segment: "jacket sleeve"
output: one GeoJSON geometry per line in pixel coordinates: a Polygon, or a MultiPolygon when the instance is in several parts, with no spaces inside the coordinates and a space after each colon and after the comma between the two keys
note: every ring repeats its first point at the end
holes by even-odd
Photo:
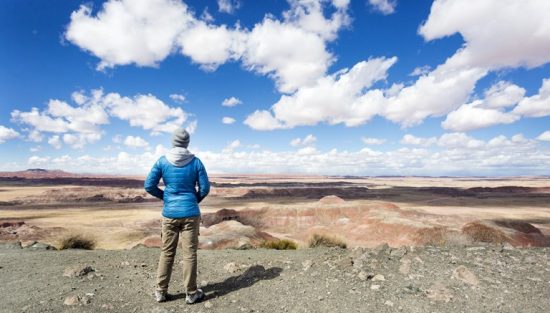
{"type": "Polygon", "coordinates": [[[210,190],[210,185],[205,167],[199,159],[197,159],[197,163],[198,181],[197,202],[200,203],[208,194],[210,190]]]}
{"type": "Polygon", "coordinates": [[[164,195],[164,191],[158,187],[158,185],[162,176],[162,171],[159,159],[153,166],[144,183],[144,187],[147,192],[157,198],[163,200],[164,195]]]}

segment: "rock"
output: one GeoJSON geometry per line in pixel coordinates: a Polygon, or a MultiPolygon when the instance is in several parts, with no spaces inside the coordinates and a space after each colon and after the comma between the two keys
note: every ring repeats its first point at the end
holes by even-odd
{"type": "Polygon", "coordinates": [[[452,277],[459,280],[472,286],[477,286],[479,283],[479,281],[475,274],[468,269],[464,266],[458,266],[453,272],[453,273],[452,277]]]}
{"type": "Polygon", "coordinates": [[[306,271],[312,266],[313,262],[310,260],[306,260],[302,262],[303,270],[306,271]]]}
{"type": "Polygon", "coordinates": [[[224,269],[229,273],[237,273],[235,272],[239,271],[239,267],[233,262],[232,262],[225,264],[224,269]]]}
{"type": "Polygon", "coordinates": [[[410,270],[411,264],[412,263],[410,259],[406,258],[400,260],[401,264],[399,268],[399,272],[404,275],[405,275],[409,274],[410,270]]]}
{"type": "Polygon", "coordinates": [[[385,277],[383,275],[379,274],[375,275],[372,279],[372,281],[385,281],[385,277]]]}
{"type": "Polygon", "coordinates": [[[437,301],[440,301],[449,302],[453,299],[453,295],[452,294],[442,283],[439,282],[434,284],[426,291],[426,296],[430,299],[437,301]]]}
{"type": "Polygon", "coordinates": [[[378,246],[373,249],[373,252],[375,252],[375,254],[384,253],[390,250],[392,250],[391,249],[387,243],[384,243],[378,246]]]}
{"type": "Polygon", "coordinates": [[[212,308],[213,306],[213,304],[209,301],[208,301],[204,303],[205,308],[208,309],[212,308]]]}
{"type": "Polygon", "coordinates": [[[69,306],[79,305],[80,303],[80,298],[76,295],[72,295],[74,296],[70,296],[66,297],[63,304],[69,306]]]}
{"type": "Polygon", "coordinates": [[[114,309],[114,306],[112,304],[108,303],[101,305],[101,308],[106,310],[110,310],[114,309]]]}
{"type": "Polygon", "coordinates": [[[28,247],[28,248],[36,250],[58,250],[54,246],[44,243],[37,242],[29,246],[28,247]]]}
{"type": "Polygon", "coordinates": [[[77,266],[73,267],[69,267],[64,270],[63,276],[68,277],[74,278],[75,277],[82,277],[86,275],[91,272],[96,271],[90,266],[77,266]]]}
{"type": "Polygon", "coordinates": [[[87,295],[80,297],[80,304],[85,305],[87,305],[91,303],[91,297],[87,295]]]}
{"type": "Polygon", "coordinates": [[[169,313],[169,311],[161,307],[156,307],[150,311],[152,312],[150,313],[169,313]]]}
{"type": "Polygon", "coordinates": [[[387,300],[383,303],[388,306],[393,307],[394,303],[392,301],[388,300],[387,300]]]}
{"type": "Polygon", "coordinates": [[[381,286],[379,285],[371,285],[370,289],[373,290],[379,290],[381,286]]]}
{"type": "Polygon", "coordinates": [[[360,271],[358,275],[358,278],[363,281],[371,279],[374,277],[374,274],[365,272],[366,271],[360,271]]]}
{"type": "Polygon", "coordinates": [[[403,257],[407,252],[407,251],[406,247],[401,247],[397,249],[392,249],[390,253],[391,256],[399,258],[403,257]]]}

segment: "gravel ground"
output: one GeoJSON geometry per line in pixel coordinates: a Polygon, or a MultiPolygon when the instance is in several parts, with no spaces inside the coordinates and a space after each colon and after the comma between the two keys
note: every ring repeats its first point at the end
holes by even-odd
{"type": "Polygon", "coordinates": [[[158,249],[141,247],[130,250],[107,251],[103,250],[84,251],[78,250],[53,251],[4,245],[0,249],[0,312],[277,312],[550,312],[550,248],[524,249],[487,246],[465,247],[433,247],[393,249],[385,246],[373,249],[348,249],[324,248],[283,251],[259,249],[255,250],[199,250],[199,282],[207,296],[205,301],[194,305],[185,304],[181,283],[181,267],[176,264],[170,289],[170,301],[158,305],[153,299],[156,265],[159,253],[158,249]]]}

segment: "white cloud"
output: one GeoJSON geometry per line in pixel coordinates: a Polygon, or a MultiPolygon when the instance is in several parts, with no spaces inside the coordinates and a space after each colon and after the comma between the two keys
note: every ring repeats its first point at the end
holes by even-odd
{"type": "Polygon", "coordinates": [[[290,145],[294,147],[298,147],[302,146],[303,147],[308,147],[313,145],[316,143],[317,139],[314,135],[310,134],[303,138],[296,138],[292,140],[291,139],[290,145]]]}
{"type": "Polygon", "coordinates": [[[244,123],[253,129],[263,131],[286,128],[283,124],[275,118],[273,116],[269,111],[264,111],[257,110],[251,114],[245,119],[244,123]]]}
{"type": "Polygon", "coordinates": [[[485,91],[485,97],[483,105],[489,108],[505,108],[516,104],[523,99],[526,91],[522,88],[516,85],[509,82],[504,81],[500,81],[495,84],[485,91]]]}
{"type": "Polygon", "coordinates": [[[162,0],[125,0],[117,1],[111,0],[104,3],[100,11],[94,16],[90,6],[82,5],[79,10],[72,12],[70,23],[65,34],[67,40],[98,57],[102,60],[98,65],[98,70],[119,65],[135,64],[139,66],[155,66],[164,59],[174,50],[176,40],[183,30],[195,21],[186,5],[182,1],[162,0]]]}
{"type": "Polygon", "coordinates": [[[222,105],[223,106],[229,107],[233,107],[239,104],[242,104],[242,101],[239,99],[235,97],[231,97],[223,100],[222,105]]]}
{"type": "Polygon", "coordinates": [[[405,134],[407,135],[404,135],[400,142],[405,145],[417,145],[427,147],[437,143],[437,138],[435,137],[426,138],[418,137],[415,136],[410,134],[405,134]]]}
{"type": "Polygon", "coordinates": [[[0,143],[3,143],[7,141],[8,140],[14,139],[19,137],[20,135],[18,132],[13,129],[0,125],[0,143]]]}
{"type": "Polygon", "coordinates": [[[530,0],[519,1],[511,0],[493,0],[473,1],[451,0],[435,0],[432,5],[430,14],[426,22],[420,27],[419,32],[427,40],[432,40],[460,33],[465,41],[464,45],[452,58],[451,62],[457,67],[480,67],[492,69],[523,66],[534,67],[550,62],[550,24],[547,14],[550,10],[550,1],[530,0]]]}
{"type": "MultiPolygon", "coordinates": [[[[240,60],[246,69],[272,77],[281,92],[292,92],[302,86],[311,84],[324,74],[334,58],[326,48],[326,43],[335,39],[338,31],[350,23],[350,19],[347,13],[348,0],[336,0],[331,2],[322,0],[299,1],[289,0],[290,10],[283,12],[283,20],[276,19],[273,15],[268,14],[250,30],[241,28],[238,24],[231,29],[224,25],[211,25],[209,19],[199,20],[190,12],[185,4],[178,0],[108,0],[98,13],[93,14],[91,7],[83,6],[72,14],[65,36],[67,40],[100,58],[98,70],[119,65],[135,64],[139,66],[155,66],[173,52],[179,51],[206,70],[212,70],[230,60],[240,60]],[[324,16],[332,11],[329,17],[324,16]]],[[[226,5],[229,1],[224,1],[222,5],[225,11],[230,8],[226,5]]]]}
{"type": "Polygon", "coordinates": [[[48,144],[49,144],[56,149],[60,149],[62,147],[62,143],[61,139],[59,135],[54,135],[48,139],[48,144]]]}
{"type": "Polygon", "coordinates": [[[518,105],[514,108],[513,113],[520,114],[526,117],[539,117],[550,116],[550,78],[543,80],[542,85],[539,90],[538,94],[534,95],[530,97],[526,97],[520,101],[518,105]]]}
{"type": "Polygon", "coordinates": [[[223,117],[222,119],[222,123],[225,124],[233,124],[236,120],[234,118],[230,117],[223,117]]]}
{"type": "Polygon", "coordinates": [[[542,141],[550,141],[550,131],[546,131],[542,133],[535,139],[542,141]]]}
{"type": "Polygon", "coordinates": [[[186,128],[185,127],[186,131],[190,134],[193,134],[196,130],[198,126],[198,121],[196,120],[192,120],[194,121],[189,122],[186,128]]]}
{"type": "MultiPolygon", "coordinates": [[[[233,151],[193,151],[203,161],[209,173],[307,173],[327,175],[482,175],[493,176],[540,175],[550,168],[550,148],[534,140],[527,139],[519,134],[512,137],[498,136],[488,141],[482,141],[459,133],[448,136],[440,136],[441,143],[434,146],[437,151],[432,151],[425,148],[403,148],[387,151],[378,151],[368,148],[364,148],[358,151],[350,151],[333,149],[325,152],[312,149],[305,149],[301,152],[293,151],[276,152],[267,150],[233,151]]],[[[117,155],[105,157],[95,157],[88,155],[74,157],[67,155],[61,157],[33,156],[24,164],[10,164],[8,169],[23,168],[29,164],[49,168],[62,168],[68,171],[75,172],[146,174],[157,159],[168,151],[160,144],[155,150],[132,154],[127,152],[121,152],[117,155]]],[[[5,163],[0,168],[6,169],[5,163]]]]}
{"type": "Polygon", "coordinates": [[[385,15],[391,14],[394,13],[396,5],[397,5],[397,0],[368,0],[369,4],[377,11],[385,15]]]}
{"type": "Polygon", "coordinates": [[[123,143],[123,136],[119,134],[115,135],[112,139],[113,142],[119,144],[123,143]]]}
{"type": "Polygon", "coordinates": [[[237,148],[241,146],[241,144],[240,140],[237,139],[229,143],[222,151],[224,153],[230,153],[234,151],[237,148]]]}
{"type": "Polygon", "coordinates": [[[362,142],[367,145],[380,145],[386,142],[386,140],[384,139],[378,138],[374,138],[365,137],[361,138],[362,142]]]}
{"type": "Polygon", "coordinates": [[[299,155],[301,156],[314,155],[319,153],[319,152],[316,148],[311,146],[307,146],[300,149],[296,152],[298,156],[299,155]]]}
{"type": "Polygon", "coordinates": [[[229,14],[233,14],[235,10],[239,8],[240,6],[240,1],[236,0],[217,0],[219,13],[220,12],[229,14]]]}
{"type": "Polygon", "coordinates": [[[417,67],[408,75],[411,76],[421,76],[427,74],[431,71],[431,67],[429,65],[425,65],[423,66],[417,67]]]}
{"type": "MultiPolygon", "coordinates": [[[[152,136],[165,132],[169,133],[186,122],[188,115],[181,108],[169,106],[151,94],[126,97],[116,93],[104,94],[103,89],[91,90],[89,95],[79,91],[72,94],[73,101],[78,102],[75,107],[63,101],[54,99],[48,101],[47,109],[41,111],[37,108],[33,108],[28,113],[17,110],[11,111],[12,121],[17,123],[26,124],[32,127],[29,133],[29,139],[36,142],[42,141],[42,132],[59,134],[65,143],[75,148],[83,148],[86,144],[96,142],[101,139],[103,132],[101,126],[109,123],[109,116],[115,117],[128,122],[131,126],[140,127],[151,132],[152,136]]],[[[192,121],[187,126],[192,133],[196,127],[196,121],[192,121]]]]}
{"type": "Polygon", "coordinates": [[[170,94],[169,97],[174,101],[177,103],[184,103],[186,99],[187,98],[183,95],[179,94],[170,94]]]}
{"type": "Polygon", "coordinates": [[[171,107],[167,105],[162,101],[151,94],[143,95],[137,95],[132,98],[122,96],[117,93],[109,93],[104,95],[101,91],[95,90],[94,101],[98,101],[102,106],[106,108],[110,115],[126,121],[132,126],[136,127],[140,127],[151,132],[152,135],[157,135],[163,132],[171,132],[182,125],[188,119],[188,114],[178,107],[171,107]]]}
{"type": "Polygon", "coordinates": [[[134,148],[143,148],[148,146],[149,144],[147,141],[142,138],[138,136],[127,136],[124,141],[124,145],[134,148]]]}
{"type": "Polygon", "coordinates": [[[289,96],[283,95],[279,101],[272,106],[271,111],[257,111],[247,117],[245,123],[256,130],[267,130],[279,128],[289,128],[302,125],[314,125],[320,122],[326,122],[330,124],[344,123],[348,126],[355,126],[365,123],[372,117],[383,110],[383,93],[379,90],[364,91],[375,82],[386,78],[388,69],[398,60],[394,58],[377,58],[357,63],[352,69],[339,71],[335,74],[321,78],[314,86],[300,88],[297,92],[289,96]]]}
{"type": "Polygon", "coordinates": [[[90,134],[83,133],[75,134],[71,133],[67,133],[63,135],[63,142],[68,145],[69,145],[74,149],[82,149],[85,145],[99,141],[101,138],[101,134],[89,133],[90,134]]]}
{"type": "Polygon", "coordinates": [[[491,126],[499,124],[509,124],[521,119],[518,115],[501,111],[496,109],[486,108],[483,107],[483,101],[478,100],[471,103],[463,105],[458,109],[448,114],[446,119],[441,124],[444,129],[456,131],[467,131],[491,126]]]}

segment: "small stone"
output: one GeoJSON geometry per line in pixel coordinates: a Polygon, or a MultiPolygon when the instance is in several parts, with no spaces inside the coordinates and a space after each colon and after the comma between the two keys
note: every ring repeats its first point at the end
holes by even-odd
{"type": "Polygon", "coordinates": [[[147,264],[146,263],[142,263],[139,265],[143,268],[147,267],[147,264]]]}
{"type": "Polygon", "coordinates": [[[468,269],[464,266],[458,266],[453,272],[452,278],[458,279],[472,286],[477,286],[479,283],[479,281],[475,274],[468,269]]]}
{"type": "Polygon", "coordinates": [[[229,262],[231,263],[227,263],[224,267],[225,270],[230,273],[236,273],[239,269],[239,267],[233,262],[229,262]]]}
{"type": "Polygon", "coordinates": [[[84,295],[86,296],[81,297],[80,299],[80,303],[84,305],[87,305],[91,303],[91,297],[84,295]]]}
{"type": "Polygon", "coordinates": [[[306,261],[302,262],[303,270],[306,271],[312,266],[313,262],[310,260],[304,260],[306,261]]]}
{"type": "Polygon", "coordinates": [[[365,272],[366,271],[360,271],[358,275],[358,278],[363,281],[371,279],[374,277],[374,274],[365,272]]]}
{"type": "Polygon", "coordinates": [[[322,296],[318,296],[317,300],[318,298],[318,301],[320,301],[324,300],[324,297],[322,296]]]}
{"type": "Polygon", "coordinates": [[[68,277],[74,278],[75,277],[82,277],[86,275],[91,272],[96,271],[90,266],[77,266],[73,267],[69,267],[64,270],[63,276],[68,277]]]}
{"type": "Polygon", "coordinates": [[[383,303],[388,306],[393,307],[394,303],[392,301],[388,300],[387,300],[383,303]]]}
{"type": "Polygon", "coordinates": [[[400,258],[404,256],[407,252],[407,251],[406,247],[399,247],[401,248],[391,250],[390,255],[394,257],[400,258]]]}
{"type": "Polygon", "coordinates": [[[399,272],[404,275],[405,275],[409,274],[411,266],[411,260],[407,258],[404,258],[400,260],[401,264],[399,268],[399,272]]]}
{"type": "Polygon", "coordinates": [[[72,295],[74,296],[70,296],[66,297],[63,304],[68,306],[72,306],[80,304],[80,298],[76,295],[72,295]]]}
{"type": "Polygon", "coordinates": [[[213,304],[209,301],[208,301],[204,303],[205,308],[209,309],[213,307],[213,304]]]}
{"type": "Polygon", "coordinates": [[[372,279],[372,281],[385,281],[385,277],[383,275],[379,274],[375,275],[372,279]]]}
{"type": "Polygon", "coordinates": [[[379,285],[371,285],[370,288],[372,290],[379,290],[381,286],[379,285]]]}
{"type": "Polygon", "coordinates": [[[113,305],[109,303],[108,303],[101,305],[101,308],[106,310],[110,310],[114,309],[113,305]]]}

